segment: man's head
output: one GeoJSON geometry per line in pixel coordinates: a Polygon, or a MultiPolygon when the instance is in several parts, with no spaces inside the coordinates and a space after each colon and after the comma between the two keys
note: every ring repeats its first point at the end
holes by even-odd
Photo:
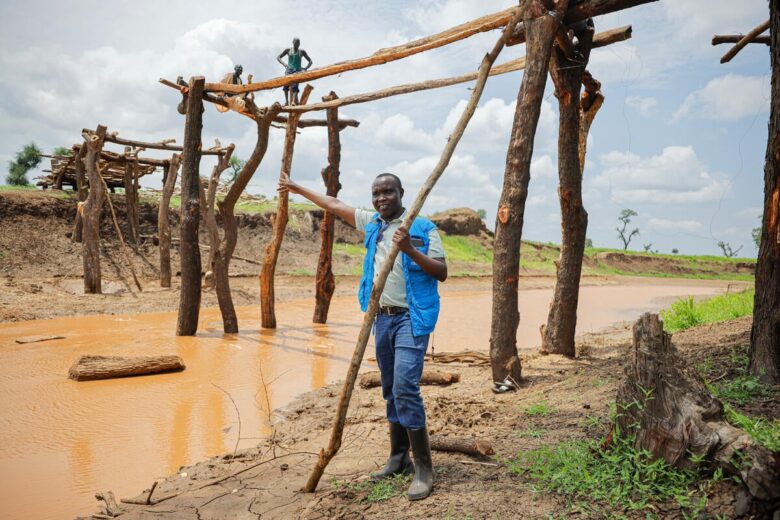
{"type": "Polygon", "coordinates": [[[236,64],[234,68],[234,71],[236,75],[241,75],[243,71],[243,69],[242,65],[238,64],[236,64]]]}
{"type": "Polygon", "coordinates": [[[401,181],[397,176],[391,173],[382,173],[376,177],[372,184],[372,203],[374,208],[384,220],[391,220],[399,217],[403,213],[402,198],[404,192],[401,181]]]}
{"type": "Polygon", "coordinates": [[[294,38],[293,39],[293,49],[297,51],[300,45],[300,39],[296,37],[294,38]]]}

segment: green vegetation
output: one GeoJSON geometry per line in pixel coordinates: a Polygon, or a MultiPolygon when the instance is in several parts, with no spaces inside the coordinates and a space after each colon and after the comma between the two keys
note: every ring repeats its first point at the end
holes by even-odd
{"type": "Polygon", "coordinates": [[[543,429],[533,428],[529,429],[515,432],[518,438],[533,438],[535,439],[543,437],[547,432],[547,431],[543,429]]]}
{"type": "Polygon", "coordinates": [[[775,419],[771,421],[763,418],[752,418],[739,412],[728,404],[724,404],[724,409],[726,417],[729,423],[745,431],[754,441],[768,449],[774,451],[780,451],[780,419],[775,419]]]}
{"type": "Polygon", "coordinates": [[[549,405],[547,401],[540,401],[540,402],[532,404],[525,408],[520,409],[526,416],[533,417],[545,417],[556,411],[556,410],[549,405]]]}
{"type": "MultiPolygon", "coordinates": [[[[675,469],[662,460],[655,460],[648,451],[635,449],[632,439],[616,435],[608,448],[602,450],[601,441],[573,441],[554,446],[545,446],[536,450],[520,452],[508,465],[509,472],[525,475],[532,480],[535,490],[559,493],[575,499],[575,508],[579,513],[618,518],[625,517],[619,513],[646,510],[648,514],[652,514],[651,502],[675,500],[681,508],[686,518],[696,518],[706,505],[706,490],[711,481],[706,481],[697,488],[693,486],[701,478],[698,471],[675,469]]],[[[713,476],[713,481],[722,478],[720,471],[713,476]]]]}
{"type": "Polygon", "coordinates": [[[493,257],[492,250],[486,247],[475,237],[448,235],[442,233],[442,241],[447,257],[448,261],[457,261],[475,263],[491,264],[493,257]]]}
{"type": "Polygon", "coordinates": [[[41,163],[41,151],[33,141],[23,147],[16,155],[14,160],[8,162],[8,176],[5,178],[8,184],[17,186],[30,184],[26,176],[29,170],[36,168],[41,163]]]}
{"type": "Polygon", "coordinates": [[[742,291],[744,292],[732,293],[718,296],[699,302],[695,302],[692,297],[683,298],[673,303],[669,309],[661,311],[661,316],[664,321],[664,327],[666,331],[672,333],[702,324],[724,321],[752,314],[753,310],[754,290],[742,291]]]}
{"type": "Polygon", "coordinates": [[[34,186],[29,184],[23,185],[12,185],[0,185],[0,191],[37,191],[37,188],[34,186]]]}
{"type": "Polygon", "coordinates": [[[360,496],[360,501],[371,503],[381,502],[405,494],[411,481],[411,475],[396,475],[396,476],[377,481],[369,480],[354,483],[345,481],[334,480],[333,484],[336,489],[342,489],[360,496]]]}

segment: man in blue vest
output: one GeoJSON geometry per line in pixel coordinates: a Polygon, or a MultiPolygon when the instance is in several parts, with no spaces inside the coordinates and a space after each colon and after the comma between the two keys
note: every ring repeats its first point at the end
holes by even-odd
{"type": "Polygon", "coordinates": [[[437,283],[447,278],[447,266],[441,240],[434,224],[422,217],[416,217],[408,232],[400,227],[407,210],[402,205],[403,188],[400,179],[391,173],[382,173],[372,182],[372,201],[375,212],[354,208],[333,197],[315,192],[297,184],[284,174],[279,183],[279,191],[299,194],[324,209],[333,213],[365,234],[366,253],[358,296],[362,310],[366,312],[375,277],[393,245],[397,246],[400,252],[388,277],[380,299],[380,310],[376,318],[374,330],[377,362],[379,366],[389,428],[391,449],[385,468],[371,475],[376,479],[415,472],[408,494],[410,500],[424,499],[431,494],[433,487],[433,471],[425,412],[419,386],[430,333],[434,330],[439,310],[437,283]],[[414,464],[409,456],[410,446],[414,457],[414,464]]]}

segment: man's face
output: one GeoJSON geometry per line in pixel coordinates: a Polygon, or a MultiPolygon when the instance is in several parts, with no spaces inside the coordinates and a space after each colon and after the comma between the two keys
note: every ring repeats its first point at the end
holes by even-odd
{"type": "Polygon", "coordinates": [[[293,41],[293,47],[296,52],[300,45],[300,40],[297,38],[296,37],[293,41]]]}
{"type": "Polygon", "coordinates": [[[399,188],[397,182],[392,177],[382,176],[374,180],[372,187],[372,201],[374,208],[384,220],[389,220],[399,217],[402,211],[402,205],[401,201],[403,194],[403,190],[399,188]]]}

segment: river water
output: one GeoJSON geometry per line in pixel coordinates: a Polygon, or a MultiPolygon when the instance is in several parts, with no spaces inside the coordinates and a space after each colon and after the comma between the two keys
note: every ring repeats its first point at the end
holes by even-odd
{"type": "MultiPolygon", "coordinates": [[[[268,412],[287,405],[297,395],[344,378],[362,319],[355,297],[333,298],[328,325],[311,325],[312,299],[277,303],[278,330],[260,330],[259,307],[238,308],[241,334],[223,336],[218,309],[203,309],[197,337],[175,337],[176,313],[66,317],[0,325],[0,517],[11,519],[62,519],[94,511],[94,491],[111,489],[119,497],[134,496],[154,481],[209,456],[234,451],[241,427],[239,448],[256,444],[269,430],[268,412]],[[187,368],[181,373],[79,383],[67,379],[68,367],[83,354],[106,355],[147,355],[174,354],[183,357],[187,368]],[[61,335],[65,339],[18,345],[14,340],[35,335],[61,335]]],[[[688,295],[703,296],[724,292],[728,283],[654,280],[650,279],[605,286],[584,286],[580,294],[578,333],[594,331],[616,322],[635,319],[642,312],[659,309],[677,297],[688,295]]],[[[435,351],[488,350],[491,298],[489,286],[483,283],[472,290],[442,288],[442,312],[434,339],[435,351]]],[[[521,349],[539,345],[539,326],[545,321],[552,290],[521,290],[521,322],[518,338],[521,349]]],[[[374,356],[370,345],[366,357],[374,356]]]]}

